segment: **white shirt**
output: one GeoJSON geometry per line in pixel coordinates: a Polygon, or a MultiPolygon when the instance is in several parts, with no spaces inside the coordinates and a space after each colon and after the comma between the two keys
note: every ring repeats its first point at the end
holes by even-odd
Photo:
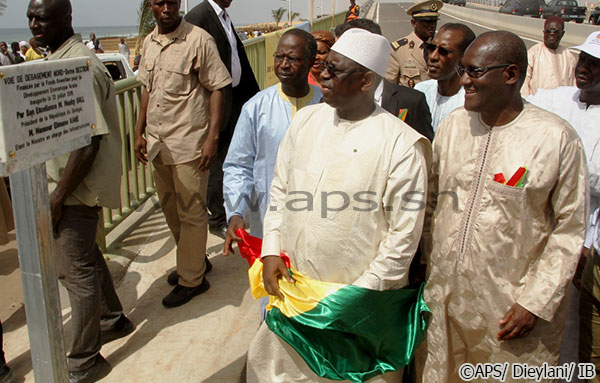
{"type": "Polygon", "coordinates": [[[374,95],[375,103],[379,106],[381,106],[382,102],[383,91],[384,85],[384,80],[382,80],[377,87],[374,95]]]}
{"type": "Polygon", "coordinates": [[[595,212],[600,206],[600,131],[599,127],[600,115],[600,105],[592,105],[588,107],[579,100],[581,90],[575,87],[560,87],[552,90],[541,89],[534,95],[527,96],[526,100],[559,116],[568,121],[577,132],[583,143],[587,161],[590,198],[589,212],[591,213],[588,223],[593,226],[588,227],[585,246],[589,248],[593,242],[597,249],[600,249],[600,231],[600,225],[596,224],[598,220],[595,212]]]}
{"type": "Polygon", "coordinates": [[[232,87],[236,87],[240,83],[241,75],[241,65],[237,47],[237,41],[235,35],[235,31],[232,24],[231,20],[227,12],[218,5],[212,0],[208,0],[209,3],[213,8],[217,14],[220,21],[226,33],[231,46],[231,65],[232,87]]]}
{"type": "Polygon", "coordinates": [[[462,86],[454,96],[443,96],[438,93],[438,81],[433,79],[431,80],[423,81],[416,84],[414,88],[415,89],[425,94],[426,100],[430,110],[432,118],[432,127],[435,133],[438,126],[446,117],[449,114],[457,108],[464,106],[464,98],[465,92],[462,86]]]}
{"type": "MultiPolygon", "coordinates": [[[[86,45],[89,48],[87,49],[93,50],[94,48],[94,41],[91,40],[87,42],[86,45]]],[[[99,40],[98,44],[98,48],[103,50],[101,42],[99,40]]]]}
{"type": "Polygon", "coordinates": [[[14,63],[14,57],[11,52],[8,52],[8,55],[4,55],[4,54],[0,52],[0,65],[4,66],[13,65],[14,63]],[[12,58],[12,63],[11,61],[12,58]]]}

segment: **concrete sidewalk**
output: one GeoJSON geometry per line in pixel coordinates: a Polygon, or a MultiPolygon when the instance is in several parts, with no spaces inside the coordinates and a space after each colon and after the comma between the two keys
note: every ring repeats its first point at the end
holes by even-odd
{"type": "MultiPolygon", "coordinates": [[[[160,301],[173,288],[166,283],[166,276],[175,266],[175,245],[161,211],[155,208],[156,200],[150,200],[130,218],[138,223],[124,222],[121,231],[109,235],[109,267],[116,278],[117,289],[127,315],[137,326],[135,333],[104,346],[101,352],[113,367],[113,371],[103,382],[211,382],[239,383],[249,344],[260,323],[259,306],[249,293],[247,273],[248,264],[238,255],[227,258],[222,256],[223,240],[209,234],[208,253],[214,268],[207,277],[211,285],[210,290],[182,307],[166,310],[160,301]]],[[[12,301],[3,303],[12,305],[12,313],[2,317],[5,334],[5,350],[9,366],[15,370],[15,382],[34,382],[24,310],[13,293],[12,301]]],[[[70,309],[63,289],[61,293],[65,339],[68,345],[70,330],[70,309]]],[[[0,255],[11,259],[7,264],[14,266],[16,251],[0,255]]],[[[19,288],[11,282],[11,290],[19,288]]],[[[10,274],[0,271],[0,276],[10,274]]],[[[11,276],[19,271],[11,270],[11,276]]]]}

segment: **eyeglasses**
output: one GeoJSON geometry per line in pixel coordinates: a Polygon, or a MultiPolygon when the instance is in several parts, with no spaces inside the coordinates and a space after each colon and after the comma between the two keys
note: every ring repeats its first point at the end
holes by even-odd
{"type": "Polygon", "coordinates": [[[545,29],[544,32],[545,34],[549,34],[554,33],[558,34],[562,33],[562,30],[560,30],[553,28],[549,28],[551,29],[545,29]]]}
{"type": "Polygon", "coordinates": [[[282,63],[286,58],[288,62],[288,63],[293,66],[301,60],[302,59],[297,57],[291,56],[287,56],[282,54],[274,53],[273,57],[274,57],[275,62],[280,63],[282,63]]]}
{"type": "Polygon", "coordinates": [[[494,65],[486,67],[482,67],[466,66],[468,67],[461,66],[457,67],[456,70],[457,74],[462,77],[465,73],[471,78],[479,78],[486,74],[489,71],[493,69],[504,68],[509,66],[513,64],[497,64],[499,65],[494,65]]]}
{"type": "Polygon", "coordinates": [[[362,70],[358,69],[344,71],[342,70],[338,70],[330,64],[325,62],[321,62],[319,65],[319,68],[323,73],[325,70],[334,78],[342,79],[342,76],[347,75],[349,75],[358,72],[362,72],[362,70]]]}
{"type": "Polygon", "coordinates": [[[450,54],[456,52],[448,49],[438,45],[432,44],[434,43],[425,42],[424,44],[425,50],[426,48],[430,55],[432,53],[437,49],[439,54],[446,57],[450,54]]]}

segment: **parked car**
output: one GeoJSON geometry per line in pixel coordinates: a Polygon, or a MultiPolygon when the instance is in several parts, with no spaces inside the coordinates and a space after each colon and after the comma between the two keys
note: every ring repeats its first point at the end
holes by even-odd
{"type": "Polygon", "coordinates": [[[459,6],[466,6],[466,0],[448,0],[448,3],[451,4],[459,6]]]}
{"type": "Polygon", "coordinates": [[[536,17],[540,17],[540,8],[545,5],[544,0],[507,0],[500,6],[499,11],[500,13],[504,13],[516,15],[536,17]]]}
{"type": "Polygon", "coordinates": [[[111,75],[114,82],[121,80],[131,77],[134,77],[135,75],[131,68],[130,64],[122,54],[116,53],[106,53],[102,54],[97,54],[97,56],[103,63],[106,67],[111,75]]]}
{"type": "Polygon", "coordinates": [[[557,16],[561,17],[564,21],[570,21],[574,20],[577,23],[583,23],[586,13],[587,8],[583,6],[579,6],[576,0],[552,0],[546,5],[541,7],[542,11],[542,17],[545,19],[552,16],[557,16]]]}
{"type": "Polygon", "coordinates": [[[600,7],[595,7],[595,8],[591,13],[588,21],[590,24],[599,25],[600,25],[600,7]]]}

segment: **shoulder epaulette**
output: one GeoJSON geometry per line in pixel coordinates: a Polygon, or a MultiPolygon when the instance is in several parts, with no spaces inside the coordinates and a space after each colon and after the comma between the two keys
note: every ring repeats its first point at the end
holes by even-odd
{"type": "Polygon", "coordinates": [[[408,39],[406,38],[402,38],[391,43],[393,49],[396,50],[405,45],[408,43],[408,39]]]}

